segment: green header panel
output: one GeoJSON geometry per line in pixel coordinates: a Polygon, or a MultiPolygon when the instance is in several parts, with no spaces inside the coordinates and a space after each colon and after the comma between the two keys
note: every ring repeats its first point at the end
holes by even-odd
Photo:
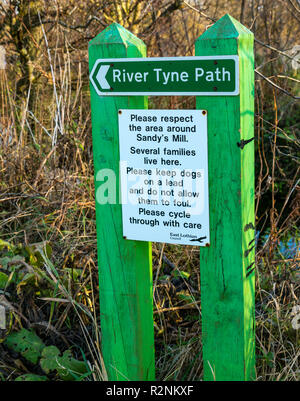
{"type": "Polygon", "coordinates": [[[239,95],[239,63],[238,56],[226,56],[189,57],[163,58],[102,59],[97,59],[92,68],[90,75],[90,79],[96,92],[100,96],[156,95],[166,96],[167,95],[185,95],[206,96],[239,95]]]}

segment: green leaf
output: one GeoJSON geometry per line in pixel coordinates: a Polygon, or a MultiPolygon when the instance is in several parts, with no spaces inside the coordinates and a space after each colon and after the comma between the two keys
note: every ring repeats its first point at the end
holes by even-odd
{"type": "Polygon", "coordinates": [[[2,267],[2,268],[6,269],[8,264],[11,260],[11,258],[7,256],[0,258],[0,267],[2,267]]]}
{"type": "Polygon", "coordinates": [[[3,268],[12,270],[14,268],[18,267],[23,266],[21,262],[25,260],[26,259],[22,256],[20,255],[16,255],[14,256],[5,256],[1,258],[0,259],[0,264],[3,268]],[[13,266],[9,266],[10,263],[13,266]],[[18,263],[19,262],[21,263],[18,263]]]}
{"type": "Polygon", "coordinates": [[[52,371],[56,370],[61,379],[68,381],[81,378],[88,373],[87,367],[85,363],[77,360],[73,358],[70,350],[65,351],[61,357],[60,352],[58,348],[54,346],[48,346],[50,347],[45,347],[42,353],[42,357],[40,363],[41,367],[47,374],[52,371]]]}
{"type": "Polygon", "coordinates": [[[40,362],[41,367],[46,374],[54,370],[56,370],[59,365],[58,362],[60,353],[59,349],[55,346],[48,346],[44,348],[40,362]]]}
{"type": "Polygon", "coordinates": [[[22,279],[18,282],[17,287],[17,294],[19,295],[23,289],[23,287],[30,290],[35,288],[39,286],[38,285],[39,277],[34,273],[26,273],[22,279]]]}
{"type": "Polygon", "coordinates": [[[0,250],[1,250],[6,247],[8,249],[10,249],[12,246],[10,243],[1,239],[0,240],[0,250]]]}
{"type": "Polygon", "coordinates": [[[41,267],[44,263],[44,255],[48,258],[50,258],[52,253],[52,249],[49,243],[45,242],[35,243],[31,244],[25,247],[25,251],[26,251],[29,262],[33,267],[41,267]]]}
{"type": "Polygon", "coordinates": [[[74,380],[74,377],[79,376],[81,376],[87,373],[87,367],[85,363],[81,361],[79,361],[72,357],[71,350],[66,350],[68,351],[65,351],[61,359],[61,363],[62,367],[58,368],[58,372],[61,378],[65,380],[74,380]]]}
{"type": "Polygon", "coordinates": [[[15,379],[15,381],[46,381],[48,380],[46,376],[42,376],[34,374],[28,373],[30,374],[25,374],[20,376],[15,379]]]}
{"type": "Polygon", "coordinates": [[[190,277],[190,273],[183,271],[174,270],[172,273],[173,277],[180,277],[184,279],[188,279],[190,277]]]}
{"type": "Polygon", "coordinates": [[[8,275],[2,272],[0,272],[0,289],[4,289],[6,286],[9,279],[8,275]]]}
{"type": "Polygon", "coordinates": [[[42,351],[45,347],[45,345],[42,340],[38,337],[34,331],[25,329],[21,329],[20,331],[15,333],[11,333],[5,340],[5,344],[9,348],[15,351],[20,353],[23,357],[33,364],[37,363],[39,358],[41,357],[42,351]]]}
{"type": "Polygon", "coordinates": [[[186,303],[191,303],[195,302],[195,298],[191,295],[186,293],[187,292],[181,291],[176,294],[180,300],[186,301],[186,303]]]}

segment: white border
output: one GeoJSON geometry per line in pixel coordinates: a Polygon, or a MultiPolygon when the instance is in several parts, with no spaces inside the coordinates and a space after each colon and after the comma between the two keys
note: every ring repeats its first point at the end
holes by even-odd
{"type": "Polygon", "coordinates": [[[222,56],[205,56],[171,57],[161,57],[139,58],[117,58],[97,59],[93,67],[89,77],[97,94],[100,96],[176,96],[174,95],[183,96],[235,96],[239,94],[239,56],[235,55],[226,55],[222,56]],[[128,62],[137,61],[141,62],[154,61],[163,61],[206,60],[210,60],[212,59],[233,59],[235,62],[235,67],[236,71],[235,78],[235,90],[232,92],[167,92],[103,92],[99,91],[92,78],[92,76],[99,63],[104,62],[128,62]]]}
{"type": "MultiPolygon", "coordinates": [[[[203,116],[203,109],[198,110],[192,109],[178,109],[174,110],[166,109],[119,109],[118,120],[119,154],[120,181],[122,220],[122,232],[124,237],[128,240],[167,243],[181,245],[196,246],[205,247],[211,240],[210,223],[209,178],[208,167],[208,110],[203,116]],[[126,162],[126,147],[130,148],[131,145],[126,141],[126,133],[128,133],[128,129],[124,123],[129,121],[129,115],[135,113],[142,115],[149,116],[181,114],[186,115],[192,112],[198,121],[197,132],[198,136],[202,136],[199,150],[201,150],[197,157],[201,159],[201,164],[200,169],[204,171],[204,207],[202,213],[191,216],[201,216],[201,223],[205,228],[204,232],[200,234],[206,236],[203,243],[189,240],[188,237],[181,237],[181,241],[167,237],[173,229],[175,232],[178,228],[167,227],[157,228],[158,232],[156,235],[154,230],[150,229],[150,234],[147,226],[140,232],[137,227],[134,231],[134,224],[129,223],[127,218],[131,216],[137,217],[136,212],[139,206],[144,206],[149,210],[157,210],[157,207],[166,212],[172,210],[172,206],[164,206],[160,204],[153,206],[147,205],[131,204],[128,201],[128,176],[125,171],[121,169],[121,162],[126,162]]],[[[134,168],[149,169],[162,168],[164,167],[155,165],[149,166],[131,163],[134,168]]],[[[182,170],[185,166],[168,166],[170,170],[182,170]]],[[[189,211],[184,206],[182,210],[189,211]]],[[[184,228],[182,234],[187,234],[184,228]]],[[[188,169],[192,169],[191,165],[188,169]]]]}

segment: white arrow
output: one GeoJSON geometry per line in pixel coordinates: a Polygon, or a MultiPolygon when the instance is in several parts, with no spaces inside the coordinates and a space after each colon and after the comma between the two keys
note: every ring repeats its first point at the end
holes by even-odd
{"type": "Polygon", "coordinates": [[[108,82],[105,77],[110,67],[110,65],[101,65],[101,66],[96,76],[96,78],[100,85],[102,89],[109,89],[111,88],[108,82]]]}

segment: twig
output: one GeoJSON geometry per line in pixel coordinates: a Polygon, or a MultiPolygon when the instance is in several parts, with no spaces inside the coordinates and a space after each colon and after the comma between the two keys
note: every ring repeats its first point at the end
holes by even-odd
{"type": "Polygon", "coordinates": [[[200,304],[201,301],[196,301],[192,303],[191,303],[181,306],[166,308],[159,309],[153,312],[155,314],[164,312],[175,311],[185,309],[190,309],[194,307],[198,304],[200,304]]]}
{"type": "Polygon", "coordinates": [[[268,78],[266,77],[256,69],[255,68],[255,72],[261,77],[265,80],[271,85],[285,94],[295,99],[300,99],[300,96],[296,96],[292,94],[286,90],[282,88],[276,84],[268,78]]]}
{"type": "MultiPolygon", "coordinates": [[[[73,26],[66,23],[60,20],[42,20],[40,24],[54,23],[53,24],[57,23],[65,28],[73,30],[86,29],[90,24],[94,20],[99,22],[103,25],[101,26],[105,26],[100,18],[99,18],[95,16],[91,16],[89,20],[87,21],[85,25],[75,25],[73,26]]],[[[38,26],[38,24],[35,25],[38,26]]]]}
{"type": "MultiPolygon", "coordinates": [[[[294,60],[294,58],[288,54],[272,46],[268,45],[256,38],[254,38],[255,42],[256,42],[262,46],[263,46],[284,56],[292,60],[294,60]]],[[[198,9],[197,9],[191,5],[186,1],[183,1],[184,4],[194,11],[195,11],[204,17],[212,21],[212,22],[216,22],[217,20],[214,18],[209,16],[202,11],[198,9]]]]}
{"type": "Polygon", "coordinates": [[[191,5],[186,1],[183,1],[184,4],[194,11],[198,12],[199,14],[212,21],[212,22],[216,22],[217,21],[216,19],[209,16],[200,10],[197,9],[191,5]]]}
{"type": "Polygon", "coordinates": [[[256,38],[254,38],[255,42],[256,42],[265,47],[282,55],[292,60],[294,60],[294,57],[291,56],[285,52],[282,51],[278,49],[273,47],[273,46],[268,45],[256,38]]]}

